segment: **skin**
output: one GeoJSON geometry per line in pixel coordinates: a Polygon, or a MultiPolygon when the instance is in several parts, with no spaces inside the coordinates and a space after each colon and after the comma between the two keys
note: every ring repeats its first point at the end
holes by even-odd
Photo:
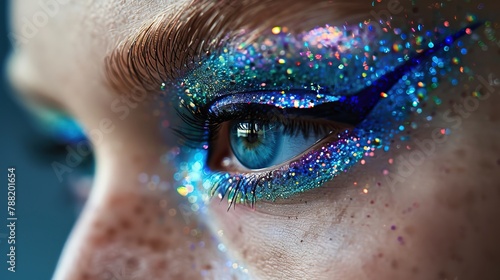
{"type": "MultiPolygon", "coordinates": [[[[150,112],[152,99],[131,107],[130,114],[123,119],[110,110],[110,104],[120,96],[105,83],[105,58],[115,46],[143,24],[144,20],[169,7],[162,1],[69,1],[26,43],[18,47],[9,61],[10,78],[25,101],[43,103],[47,100],[57,104],[80,122],[86,131],[100,129],[105,136],[92,138],[97,164],[94,187],[84,210],[63,251],[54,279],[202,279],[201,272],[210,279],[241,278],[248,276],[225,267],[225,256],[218,251],[210,235],[217,234],[226,246],[228,256],[241,261],[253,279],[498,279],[500,275],[500,225],[497,220],[500,213],[500,110],[500,88],[483,86],[483,92],[491,89],[492,93],[473,110],[467,110],[463,93],[481,84],[478,80],[453,86],[444,85],[437,89],[444,105],[438,108],[435,119],[412,134],[411,151],[404,147],[409,144],[396,141],[388,153],[380,153],[321,187],[282,201],[258,203],[255,210],[239,206],[227,212],[227,204],[214,200],[209,207],[209,229],[201,229],[195,213],[183,213],[178,205],[179,197],[174,190],[159,191],[157,186],[147,186],[138,182],[137,178],[140,173],[160,175],[162,181],[172,181],[171,163],[161,164],[159,158],[171,148],[157,130],[158,117],[150,112]],[[435,148],[405,176],[392,183],[381,172],[384,168],[395,174],[417,147],[415,141],[431,141],[433,128],[450,128],[451,132],[441,143],[432,142],[435,148]],[[190,250],[190,244],[205,244],[190,250]],[[367,194],[363,192],[363,186],[369,186],[367,194]],[[108,119],[112,122],[102,124],[103,119],[108,119]]],[[[476,44],[463,59],[463,64],[473,66],[475,72],[482,77],[500,77],[498,45],[488,41],[489,49],[484,51],[476,44]]],[[[12,0],[12,29],[22,35],[23,17],[31,18],[40,8],[36,0],[12,0]]],[[[488,18],[488,13],[499,9],[495,0],[482,1],[487,8],[480,12],[481,17],[488,18]]],[[[432,27],[432,19],[424,15],[422,21],[432,27]]],[[[427,9],[423,1],[419,10],[427,9]]],[[[453,3],[448,8],[452,16],[453,3]]]]}

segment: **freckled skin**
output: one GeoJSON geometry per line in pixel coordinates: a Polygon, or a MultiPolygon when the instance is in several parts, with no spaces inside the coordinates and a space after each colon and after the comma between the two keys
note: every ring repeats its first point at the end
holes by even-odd
{"type": "MultiPolygon", "coordinates": [[[[256,279],[500,279],[500,226],[498,219],[500,212],[500,87],[495,87],[495,91],[472,112],[467,111],[465,92],[469,92],[480,82],[464,81],[453,87],[443,83],[438,89],[443,104],[437,108],[435,118],[411,133],[411,139],[428,140],[434,128],[446,128],[456,125],[444,142],[435,146],[435,150],[402,181],[391,185],[382,170],[386,169],[393,175],[401,166],[396,158],[410,155],[412,151],[406,148],[407,142],[395,141],[389,153],[380,153],[324,186],[276,203],[260,202],[254,211],[239,205],[227,212],[227,204],[213,200],[209,207],[209,230],[200,229],[198,234],[191,232],[199,226],[195,212],[187,222],[182,215],[178,203],[179,196],[173,189],[163,193],[138,183],[138,174],[160,174],[163,181],[171,181],[173,166],[160,163],[159,157],[171,148],[157,132],[158,119],[152,115],[148,103],[132,106],[130,114],[123,120],[109,109],[116,97],[103,82],[102,70],[107,52],[139,26],[145,18],[151,18],[153,10],[164,8],[164,1],[120,1],[108,0],[93,4],[71,1],[13,56],[10,65],[11,79],[21,89],[37,88],[39,93],[57,101],[88,130],[98,127],[103,118],[111,118],[115,129],[98,142],[93,138],[97,162],[96,184],[85,209],[67,243],[54,279],[200,279],[228,279],[235,273],[227,268],[211,237],[216,231],[226,246],[228,255],[242,261],[256,279]],[[449,108],[451,117],[460,117],[460,124],[440,117],[449,108]],[[368,194],[361,191],[367,184],[368,194]]],[[[478,75],[500,77],[498,47],[488,41],[490,49],[483,51],[476,44],[463,59],[462,64],[471,66],[478,75]]],[[[20,28],[23,17],[31,17],[38,9],[37,0],[17,0],[13,2],[13,29],[20,28]]],[[[431,14],[424,13],[428,4],[419,1],[417,9],[406,7],[408,11],[422,11],[424,26],[432,26],[431,14]]],[[[495,0],[482,1],[489,8],[482,11],[484,17],[499,9],[495,0]]],[[[452,16],[456,8],[452,2],[447,8],[452,16]]],[[[434,110],[428,106],[423,116],[434,110]]]]}

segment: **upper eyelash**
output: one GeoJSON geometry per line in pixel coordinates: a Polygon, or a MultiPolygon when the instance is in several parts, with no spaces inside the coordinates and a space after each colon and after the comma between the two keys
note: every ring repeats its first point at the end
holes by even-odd
{"type": "Polygon", "coordinates": [[[209,110],[202,109],[196,114],[190,113],[186,113],[180,110],[176,111],[187,127],[177,128],[172,128],[184,144],[192,148],[198,148],[205,144],[213,141],[223,123],[229,121],[256,121],[267,124],[276,123],[283,125],[285,134],[295,136],[301,134],[307,138],[311,130],[316,134],[325,134],[342,128],[333,121],[324,121],[320,119],[313,120],[309,118],[304,118],[294,115],[292,116],[284,114],[284,110],[275,107],[270,105],[250,104],[236,104],[233,106],[241,106],[245,108],[244,110],[221,111],[222,113],[214,113],[209,110]],[[245,113],[248,111],[252,113],[245,113]]]}

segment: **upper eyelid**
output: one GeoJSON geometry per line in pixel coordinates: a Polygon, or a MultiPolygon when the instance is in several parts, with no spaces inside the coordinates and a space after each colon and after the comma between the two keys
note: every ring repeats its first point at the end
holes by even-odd
{"type": "MultiPolygon", "coordinates": [[[[364,119],[381,99],[381,93],[392,87],[396,83],[405,75],[419,65],[424,60],[437,51],[439,51],[445,46],[453,44],[455,40],[466,34],[468,29],[475,29],[481,26],[482,22],[477,22],[447,37],[437,44],[435,48],[430,47],[421,52],[414,55],[404,63],[397,66],[388,73],[384,72],[376,81],[366,86],[356,93],[352,91],[352,95],[344,95],[344,102],[334,102],[333,111],[344,112],[340,114],[341,118],[335,117],[337,121],[354,124],[358,123],[364,119]],[[364,106],[356,106],[360,103],[364,103],[364,106]],[[352,120],[353,115],[358,119],[352,120]],[[352,107],[347,109],[341,107],[352,107]]],[[[178,97],[181,106],[186,109],[187,115],[179,111],[184,117],[183,119],[188,121],[193,124],[202,131],[206,129],[206,122],[210,112],[207,103],[211,106],[210,101],[206,102],[201,99],[201,104],[195,104],[199,102],[193,100],[190,95],[185,100],[181,93],[178,97]]],[[[199,142],[197,138],[197,131],[188,137],[183,137],[188,139],[192,138],[195,142],[199,142]]],[[[229,94],[228,97],[231,98],[235,95],[229,94]]],[[[216,95],[215,99],[220,99],[216,95]]],[[[187,132],[178,134],[186,134],[187,132]]]]}
{"type": "MultiPolygon", "coordinates": [[[[331,93],[323,90],[314,92],[311,90],[295,89],[279,90],[251,90],[247,92],[243,91],[233,95],[227,93],[221,94],[217,93],[213,98],[212,96],[206,104],[194,104],[194,106],[201,105],[204,110],[209,111],[218,108],[214,105],[219,101],[224,107],[224,103],[232,103],[232,99],[237,96],[243,96],[248,95],[252,97],[248,100],[245,100],[246,103],[252,103],[256,100],[259,100],[267,94],[274,97],[277,96],[286,98],[287,94],[291,94],[296,91],[300,92],[302,96],[306,96],[311,95],[320,94],[327,98],[341,98],[349,99],[354,96],[357,99],[364,99],[369,107],[373,108],[380,99],[380,94],[384,88],[391,87],[405,75],[420,65],[425,60],[437,52],[441,51],[445,46],[449,46],[455,43],[457,39],[467,34],[467,30],[474,30],[482,26],[484,22],[478,21],[467,26],[449,35],[437,42],[434,47],[429,47],[412,55],[404,62],[394,67],[394,69],[388,72],[385,72],[375,80],[373,80],[371,85],[363,87],[358,92],[331,93]],[[255,97],[260,96],[260,99],[255,97]]],[[[324,100],[317,104],[329,103],[324,100]]],[[[293,106],[287,105],[291,108],[293,106]]],[[[288,106],[281,106],[285,108],[288,106]]]]}
{"type": "Polygon", "coordinates": [[[173,81],[185,72],[207,52],[214,50],[224,40],[230,41],[240,36],[241,30],[246,30],[245,40],[251,40],[256,37],[258,33],[279,24],[289,24],[300,28],[330,22],[335,18],[340,22],[342,18],[367,12],[371,6],[362,4],[360,0],[354,3],[347,3],[343,2],[333,3],[329,1],[316,0],[314,5],[309,1],[283,0],[273,1],[269,0],[261,1],[252,0],[246,3],[228,0],[224,1],[212,1],[206,0],[188,4],[176,8],[175,12],[169,11],[162,13],[146,24],[133,36],[123,42],[106,57],[106,75],[109,86],[116,92],[134,94],[134,91],[153,93],[161,92],[161,84],[173,81]],[[316,15],[308,20],[302,18],[299,22],[294,15],[310,13],[316,15]]]}

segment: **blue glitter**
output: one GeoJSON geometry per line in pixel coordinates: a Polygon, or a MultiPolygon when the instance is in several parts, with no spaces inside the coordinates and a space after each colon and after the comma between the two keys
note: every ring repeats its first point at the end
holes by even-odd
{"type": "MultiPolygon", "coordinates": [[[[464,35],[463,31],[449,37],[451,42],[442,39],[447,31],[426,32],[428,37],[439,43],[428,43],[429,49],[415,53],[406,45],[415,46],[420,38],[413,36],[395,36],[370,27],[343,29],[327,26],[296,35],[266,35],[250,44],[238,44],[227,46],[219,53],[212,54],[178,84],[177,102],[180,111],[184,110],[194,115],[206,110],[215,115],[234,109],[233,104],[257,104],[270,105],[282,109],[293,108],[308,109],[328,104],[350,111],[342,121],[354,117],[355,128],[342,133],[330,135],[315,148],[289,163],[270,170],[261,170],[250,172],[224,172],[212,170],[206,166],[206,151],[188,150],[178,159],[185,160],[176,174],[182,186],[179,193],[183,195],[203,195],[198,191],[229,200],[229,205],[236,203],[254,203],[259,200],[274,200],[287,197],[318,187],[349,169],[364,157],[372,156],[381,143],[389,143],[392,137],[399,132],[392,129],[397,126],[400,132],[406,130],[404,125],[394,125],[408,118],[409,108],[420,106],[419,98],[425,98],[427,93],[424,87],[416,91],[415,84],[432,84],[428,81],[438,75],[437,67],[443,63],[451,65],[451,54],[444,55],[441,51],[459,37],[464,35]],[[378,50],[384,54],[371,54],[369,50],[378,50]],[[199,153],[194,163],[192,153],[199,153]],[[369,115],[361,115],[364,111],[369,111],[369,115]],[[371,110],[381,100],[380,104],[371,110]]],[[[443,69],[439,76],[445,76],[452,69],[443,69]]],[[[382,149],[387,152],[390,148],[386,145],[382,149]]]]}

